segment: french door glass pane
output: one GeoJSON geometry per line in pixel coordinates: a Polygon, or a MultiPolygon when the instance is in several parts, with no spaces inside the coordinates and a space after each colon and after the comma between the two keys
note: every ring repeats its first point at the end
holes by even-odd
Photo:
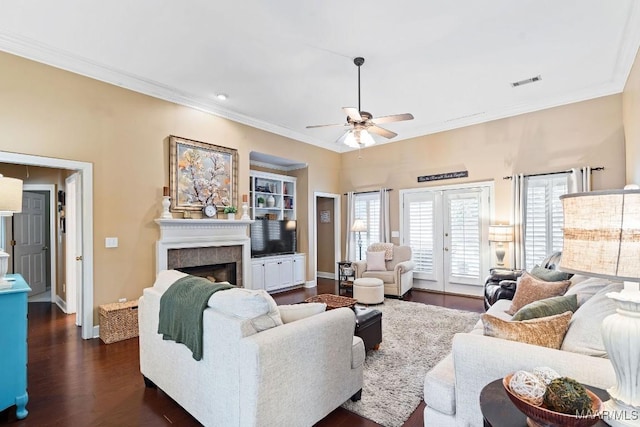
{"type": "Polygon", "coordinates": [[[433,257],[434,249],[434,200],[421,200],[419,201],[412,201],[408,204],[409,214],[408,234],[409,240],[408,244],[412,250],[413,260],[415,263],[414,271],[432,274],[434,271],[434,261],[433,257]]]}
{"type": "Polygon", "coordinates": [[[481,224],[480,219],[480,200],[476,197],[454,198],[449,200],[450,218],[450,239],[451,275],[459,277],[477,278],[480,274],[480,263],[481,259],[480,250],[481,224]]]}

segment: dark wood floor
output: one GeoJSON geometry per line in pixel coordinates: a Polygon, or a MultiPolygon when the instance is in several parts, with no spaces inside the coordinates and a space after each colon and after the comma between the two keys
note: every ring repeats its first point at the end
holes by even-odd
{"type": "MultiPolygon", "coordinates": [[[[54,305],[47,303],[29,303],[28,357],[28,384],[29,402],[27,406],[29,414],[25,420],[16,420],[14,406],[0,413],[0,425],[31,426],[158,426],[163,425],[200,426],[198,422],[159,389],[145,389],[139,370],[138,339],[132,339],[107,345],[98,340],[81,340],[80,328],[74,326],[74,316],[65,315],[54,305]]],[[[414,291],[405,299],[423,303],[479,312],[483,311],[482,299],[478,299],[414,291]]],[[[303,288],[273,295],[279,304],[297,303],[312,295],[337,292],[334,280],[319,279],[317,288],[307,289],[303,288]]],[[[339,407],[316,425],[321,426],[341,427],[378,426],[376,424],[339,407]]],[[[404,425],[414,427],[423,426],[423,402],[404,425]]]]}

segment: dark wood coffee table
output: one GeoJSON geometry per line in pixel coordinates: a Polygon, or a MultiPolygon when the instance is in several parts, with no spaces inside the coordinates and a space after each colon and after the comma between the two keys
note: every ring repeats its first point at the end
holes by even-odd
{"type": "MultiPolygon", "coordinates": [[[[485,427],[527,427],[527,416],[516,408],[507,395],[502,383],[502,379],[498,379],[490,383],[482,389],[480,396],[480,406],[485,427]]],[[[609,400],[609,394],[604,390],[590,386],[585,386],[595,394],[603,401],[609,400]]],[[[608,426],[604,421],[600,420],[593,426],[608,426]]]]}

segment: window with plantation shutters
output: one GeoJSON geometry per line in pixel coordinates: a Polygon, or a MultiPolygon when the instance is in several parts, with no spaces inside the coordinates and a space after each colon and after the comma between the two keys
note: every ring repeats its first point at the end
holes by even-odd
{"type": "Polygon", "coordinates": [[[526,269],[531,268],[542,261],[545,257],[553,252],[562,250],[563,235],[562,237],[563,215],[562,207],[559,197],[567,192],[567,174],[556,175],[528,176],[526,184],[526,203],[524,223],[524,245],[526,269]]]}
{"type": "MultiPolygon", "coordinates": [[[[355,218],[364,220],[367,226],[367,232],[361,232],[359,237],[362,242],[362,259],[366,259],[366,250],[370,244],[379,242],[380,212],[380,197],[378,192],[372,193],[356,194],[354,197],[354,208],[355,218]]],[[[360,261],[360,251],[356,249],[356,259],[360,261]]],[[[358,233],[357,232],[355,238],[356,246],[358,243],[358,233]]]]}

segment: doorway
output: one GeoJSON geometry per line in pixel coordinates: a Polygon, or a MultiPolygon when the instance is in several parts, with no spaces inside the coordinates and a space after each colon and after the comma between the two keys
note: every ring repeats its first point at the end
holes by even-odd
{"type": "Polygon", "coordinates": [[[475,296],[481,296],[483,291],[483,280],[487,273],[489,265],[488,228],[491,215],[490,198],[493,189],[492,182],[455,187],[441,187],[429,189],[409,190],[401,190],[401,244],[411,246],[416,267],[414,271],[414,287],[445,293],[452,293],[475,296]]]}
{"type": "Polygon", "coordinates": [[[55,240],[56,233],[55,196],[55,186],[47,184],[23,184],[23,212],[13,215],[13,239],[15,243],[12,256],[13,271],[22,275],[33,291],[29,294],[29,302],[55,302],[55,291],[57,282],[55,240]]]}
{"type": "Polygon", "coordinates": [[[341,234],[340,219],[341,215],[340,204],[340,195],[330,193],[314,192],[314,225],[315,247],[315,277],[327,278],[336,280],[338,277],[338,262],[341,261],[341,234]]]}
{"type": "Polygon", "coordinates": [[[46,167],[75,171],[81,175],[83,180],[82,199],[80,209],[82,214],[78,219],[78,227],[82,228],[81,257],[82,271],[81,275],[82,299],[79,303],[82,308],[82,339],[89,339],[98,337],[97,329],[94,325],[93,314],[94,310],[93,293],[93,196],[92,192],[93,184],[93,167],[92,163],[46,157],[0,151],[0,162],[11,164],[46,167]]]}

